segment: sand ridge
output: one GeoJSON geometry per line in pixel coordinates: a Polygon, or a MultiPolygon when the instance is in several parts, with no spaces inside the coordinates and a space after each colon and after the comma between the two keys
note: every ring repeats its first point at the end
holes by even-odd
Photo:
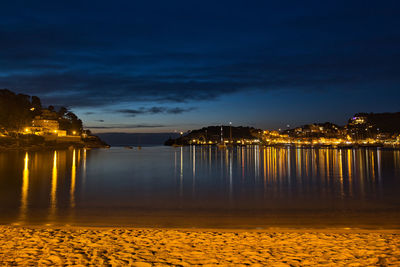
{"type": "Polygon", "coordinates": [[[396,231],[362,231],[358,232],[348,231],[259,231],[233,230],[223,231],[219,230],[151,229],[117,228],[51,227],[24,227],[0,226],[0,266],[15,265],[25,266],[30,265],[83,265],[102,266],[106,265],[119,266],[164,266],[171,265],[182,266],[205,265],[232,265],[307,266],[342,266],[400,266],[400,234],[396,231]]]}

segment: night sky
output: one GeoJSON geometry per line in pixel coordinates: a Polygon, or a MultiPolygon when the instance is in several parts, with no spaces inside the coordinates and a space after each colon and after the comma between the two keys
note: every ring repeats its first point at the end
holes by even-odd
{"type": "Polygon", "coordinates": [[[166,132],[194,129],[209,125],[229,124],[274,129],[314,122],[330,121],[343,125],[355,112],[400,112],[400,1],[162,1],[14,1],[0,2],[0,88],[7,88],[16,92],[39,96],[45,104],[68,107],[83,119],[84,124],[95,132],[166,132]]]}

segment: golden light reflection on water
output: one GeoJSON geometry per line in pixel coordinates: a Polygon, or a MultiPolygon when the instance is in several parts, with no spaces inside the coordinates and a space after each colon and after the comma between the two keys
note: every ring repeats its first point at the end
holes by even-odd
{"type": "Polygon", "coordinates": [[[186,173],[184,165],[190,165],[192,181],[186,181],[192,184],[192,194],[196,192],[196,184],[200,183],[204,174],[203,169],[209,174],[211,167],[219,173],[220,181],[226,181],[226,188],[230,199],[234,200],[237,189],[236,177],[245,182],[253,181],[256,187],[260,186],[266,190],[282,191],[289,194],[295,190],[302,192],[311,192],[315,186],[321,188],[320,195],[329,192],[337,192],[337,196],[342,199],[349,196],[353,196],[355,186],[358,194],[364,195],[367,186],[372,188],[370,183],[375,183],[375,178],[381,174],[381,154],[380,150],[350,149],[337,149],[323,148],[317,149],[260,147],[256,146],[248,147],[237,147],[218,150],[211,147],[197,148],[193,146],[187,150],[180,148],[180,168],[179,175],[180,195],[183,196],[184,183],[182,178],[186,173]],[[292,190],[286,189],[287,185],[294,186],[292,190]],[[184,164],[185,157],[190,159],[184,164]],[[213,156],[212,151],[216,152],[216,157],[213,156]]]}
{"type": "Polygon", "coordinates": [[[57,203],[57,181],[58,177],[57,160],[57,153],[58,152],[54,151],[53,161],[52,174],[51,186],[50,201],[50,215],[49,213],[50,219],[54,219],[55,213],[56,215],[57,203]]]}
{"type": "Polygon", "coordinates": [[[87,166],[86,168],[87,153],[87,149],[85,147],[83,150],[83,155],[82,172],[82,185],[83,189],[85,187],[86,179],[86,170],[87,166]]]}
{"type": "Polygon", "coordinates": [[[378,167],[377,165],[378,171],[378,179],[380,183],[381,180],[381,170],[382,172],[381,160],[382,156],[381,155],[381,151],[379,148],[377,151],[377,163],[378,167]]]}
{"type": "MultiPolygon", "coordinates": [[[[195,192],[196,176],[196,146],[193,146],[193,151],[192,158],[193,156],[192,167],[192,193],[194,196],[195,192]]],[[[202,154],[201,155],[202,157],[202,154]]],[[[202,161],[202,158],[201,159],[202,161]]]]}
{"type": "Polygon", "coordinates": [[[180,150],[180,181],[179,179],[180,183],[180,196],[182,199],[183,195],[183,147],[181,147],[180,150]]]}
{"type": "MultiPolygon", "coordinates": [[[[249,199],[280,197],[293,197],[310,194],[319,194],[323,197],[328,194],[334,195],[341,200],[351,198],[366,198],[372,191],[379,193],[379,187],[382,181],[382,165],[393,164],[393,159],[399,168],[400,152],[375,149],[321,149],[260,147],[256,146],[248,147],[232,147],[222,150],[210,147],[177,148],[170,154],[171,170],[164,176],[173,178],[174,197],[180,198],[183,208],[188,197],[192,200],[200,199],[206,195],[205,190],[210,190],[211,194],[220,193],[227,205],[234,207],[241,204],[237,196],[249,194],[249,199]]],[[[17,209],[13,220],[24,221],[31,215],[32,201],[40,202],[40,195],[46,194],[45,218],[53,221],[64,214],[63,209],[73,212],[79,207],[82,198],[88,198],[83,189],[87,169],[91,170],[89,163],[93,164],[94,160],[88,160],[90,155],[86,150],[74,150],[45,153],[32,152],[24,154],[24,166],[22,171],[22,155],[18,157],[19,166],[18,177],[18,190],[22,191],[15,201],[20,201],[19,210],[17,209]]],[[[88,178],[87,188],[88,192],[93,184],[93,180],[88,178]]],[[[167,185],[168,178],[164,179],[167,185]]]]}
{"type": "Polygon", "coordinates": [[[340,186],[341,196],[343,199],[344,195],[344,187],[343,183],[344,178],[343,173],[343,161],[342,152],[340,149],[339,154],[338,164],[339,172],[339,176],[340,186]]]}
{"type": "Polygon", "coordinates": [[[24,163],[23,176],[22,181],[21,196],[20,215],[20,221],[25,221],[27,216],[28,200],[29,179],[29,167],[28,162],[29,164],[29,156],[27,151],[25,154],[24,163]]]}
{"type": "Polygon", "coordinates": [[[393,156],[395,170],[398,172],[400,172],[400,150],[396,150],[395,152],[394,150],[394,158],[393,156]]]}
{"type": "MultiPolygon", "coordinates": [[[[229,181],[231,181],[231,167],[233,162],[237,162],[238,173],[243,181],[253,176],[257,184],[258,176],[262,177],[261,182],[263,188],[274,187],[280,190],[284,184],[291,184],[294,176],[297,189],[304,190],[309,190],[309,186],[313,183],[326,190],[331,191],[336,189],[340,198],[354,195],[355,186],[358,194],[365,195],[366,186],[373,188],[370,184],[375,182],[379,183],[382,173],[381,150],[349,149],[331,149],[327,148],[316,149],[292,148],[254,147],[248,148],[227,149],[226,151],[219,151],[221,158],[219,159],[221,166],[225,165],[221,170],[221,176],[229,176],[229,181]],[[227,169],[228,173],[222,173],[227,169]],[[248,168],[254,166],[253,170],[248,168]]],[[[233,191],[236,184],[229,182],[229,192],[233,191]]]]}
{"type": "Polygon", "coordinates": [[[258,180],[260,171],[260,166],[259,157],[260,155],[259,146],[256,146],[254,149],[254,169],[256,176],[255,174],[255,179],[258,180]]]}
{"type": "Polygon", "coordinates": [[[350,148],[347,152],[347,168],[349,184],[349,196],[352,196],[353,192],[352,191],[352,160],[353,162],[352,155],[350,148]]]}
{"type": "Polygon", "coordinates": [[[267,171],[266,164],[267,166],[266,161],[266,149],[263,149],[263,172],[264,186],[264,190],[266,189],[267,179],[267,171]]]}
{"type": "Polygon", "coordinates": [[[229,197],[230,203],[232,206],[233,202],[233,152],[234,151],[230,150],[229,159],[229,197]]]}
{"type": "Polygon", "coordinates": [[[375,161],[374,154],[371,150],[370,152],[371,156],[371,167],[372,175],[372,179],[375,180],[375,161]]]}
{"type": "Polygon", "coordinates": [[[70,207],[73,208],[74,208],[76,204],[75,201],[75,195],[76,177],[76,151],[74,148],[73,153],[72,160],[71,175],[71,179],[70,196],[70,207]]]}

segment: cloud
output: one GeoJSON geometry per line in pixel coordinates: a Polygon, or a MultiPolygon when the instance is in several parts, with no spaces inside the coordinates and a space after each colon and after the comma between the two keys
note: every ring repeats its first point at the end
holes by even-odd
{"type": "Polygon", "coordinates": [[[174,107],[176,108],[160,107],[154,107],[146,108],[142,107],[138,109],[121,109],[116,111],[123,114],[125,114],[128,116],[134,117],[138,115],[147,114],[158,114],[162,113],[167,114],[180,114],[185,112],[189,112],[195,109],[194,107],[186,108],[174,107]]]}
{"type": "Polygon", "coordinates": [[[180,114],[184,112],[188,112],[197,109],[193,107],[189,108],[181,108],[177,107],[175,108],[171,108],[167,110],[167,113],[172,114],[180,114]]]}
{"type": "MultiPolygon", "coordinates": [[[[117,103],[148,102],[159,104],[189,103],[214,100],[238,92],[288,90],[360,90],[381,85],[397,87],[400,82],[400,62],[398,28],[398,17],[394,10],[398,10],[395,1],[386,4],[372,3],[361,5],[354,2],[344,4],[340,1],[313,3],[307,9],[295,1],[288,6],[261,1],[252,5],[212,3],[213,9],[209,5],[173,4],[163,4],[151,5],[129,1],[122,5],[110,5],[100,1],[94,6],[82,0],[79,8],[66,4],[61,7],[50,1],[43,5],[26,4],[23,10],[11,1],[4,1],[0,6],[0,87],[41,97],[44,103],[75,108],[108,106],[117,103]]],[[[187,111],[171,110],[155,111],[132,110],[128,115],[165,113],[178,114],[187,111]]]]}

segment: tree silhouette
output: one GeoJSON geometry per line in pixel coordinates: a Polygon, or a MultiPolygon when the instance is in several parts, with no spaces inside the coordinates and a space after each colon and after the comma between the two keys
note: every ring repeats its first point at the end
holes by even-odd
{"type": "MultiPolygon", "coordinates": [[[[21,94],[16,94],[6,89],[0,89],[0,128],[7,130],[15,130],[20,131],[24,127],[29,126],[34,115],[33,111],[31,110],[32,106],[31,97],[27,95],[21,94]]],[[[37,99],[35,99],[35,104],[37,104],[37,99]]]]}
{"type": "MultiPolygon", "coordinates": [[[[22,94],[17,94],[7,89],[0,89],[0,130],[5,131],[22,131],[24,127],[31,126],[32,120],[36,115],[41,115],[43,110],[40,98],[36,96],[30,96],[22,94]]],[[[75,114],[64,107],[61,107],[56,113],[54,106],[50,105],[47,109],[55,114],[54,119],[57,119],[61,130],[65,130],[70,134],[74,132],[81,135],[83,127],[82,122],[75,114]]]]}

